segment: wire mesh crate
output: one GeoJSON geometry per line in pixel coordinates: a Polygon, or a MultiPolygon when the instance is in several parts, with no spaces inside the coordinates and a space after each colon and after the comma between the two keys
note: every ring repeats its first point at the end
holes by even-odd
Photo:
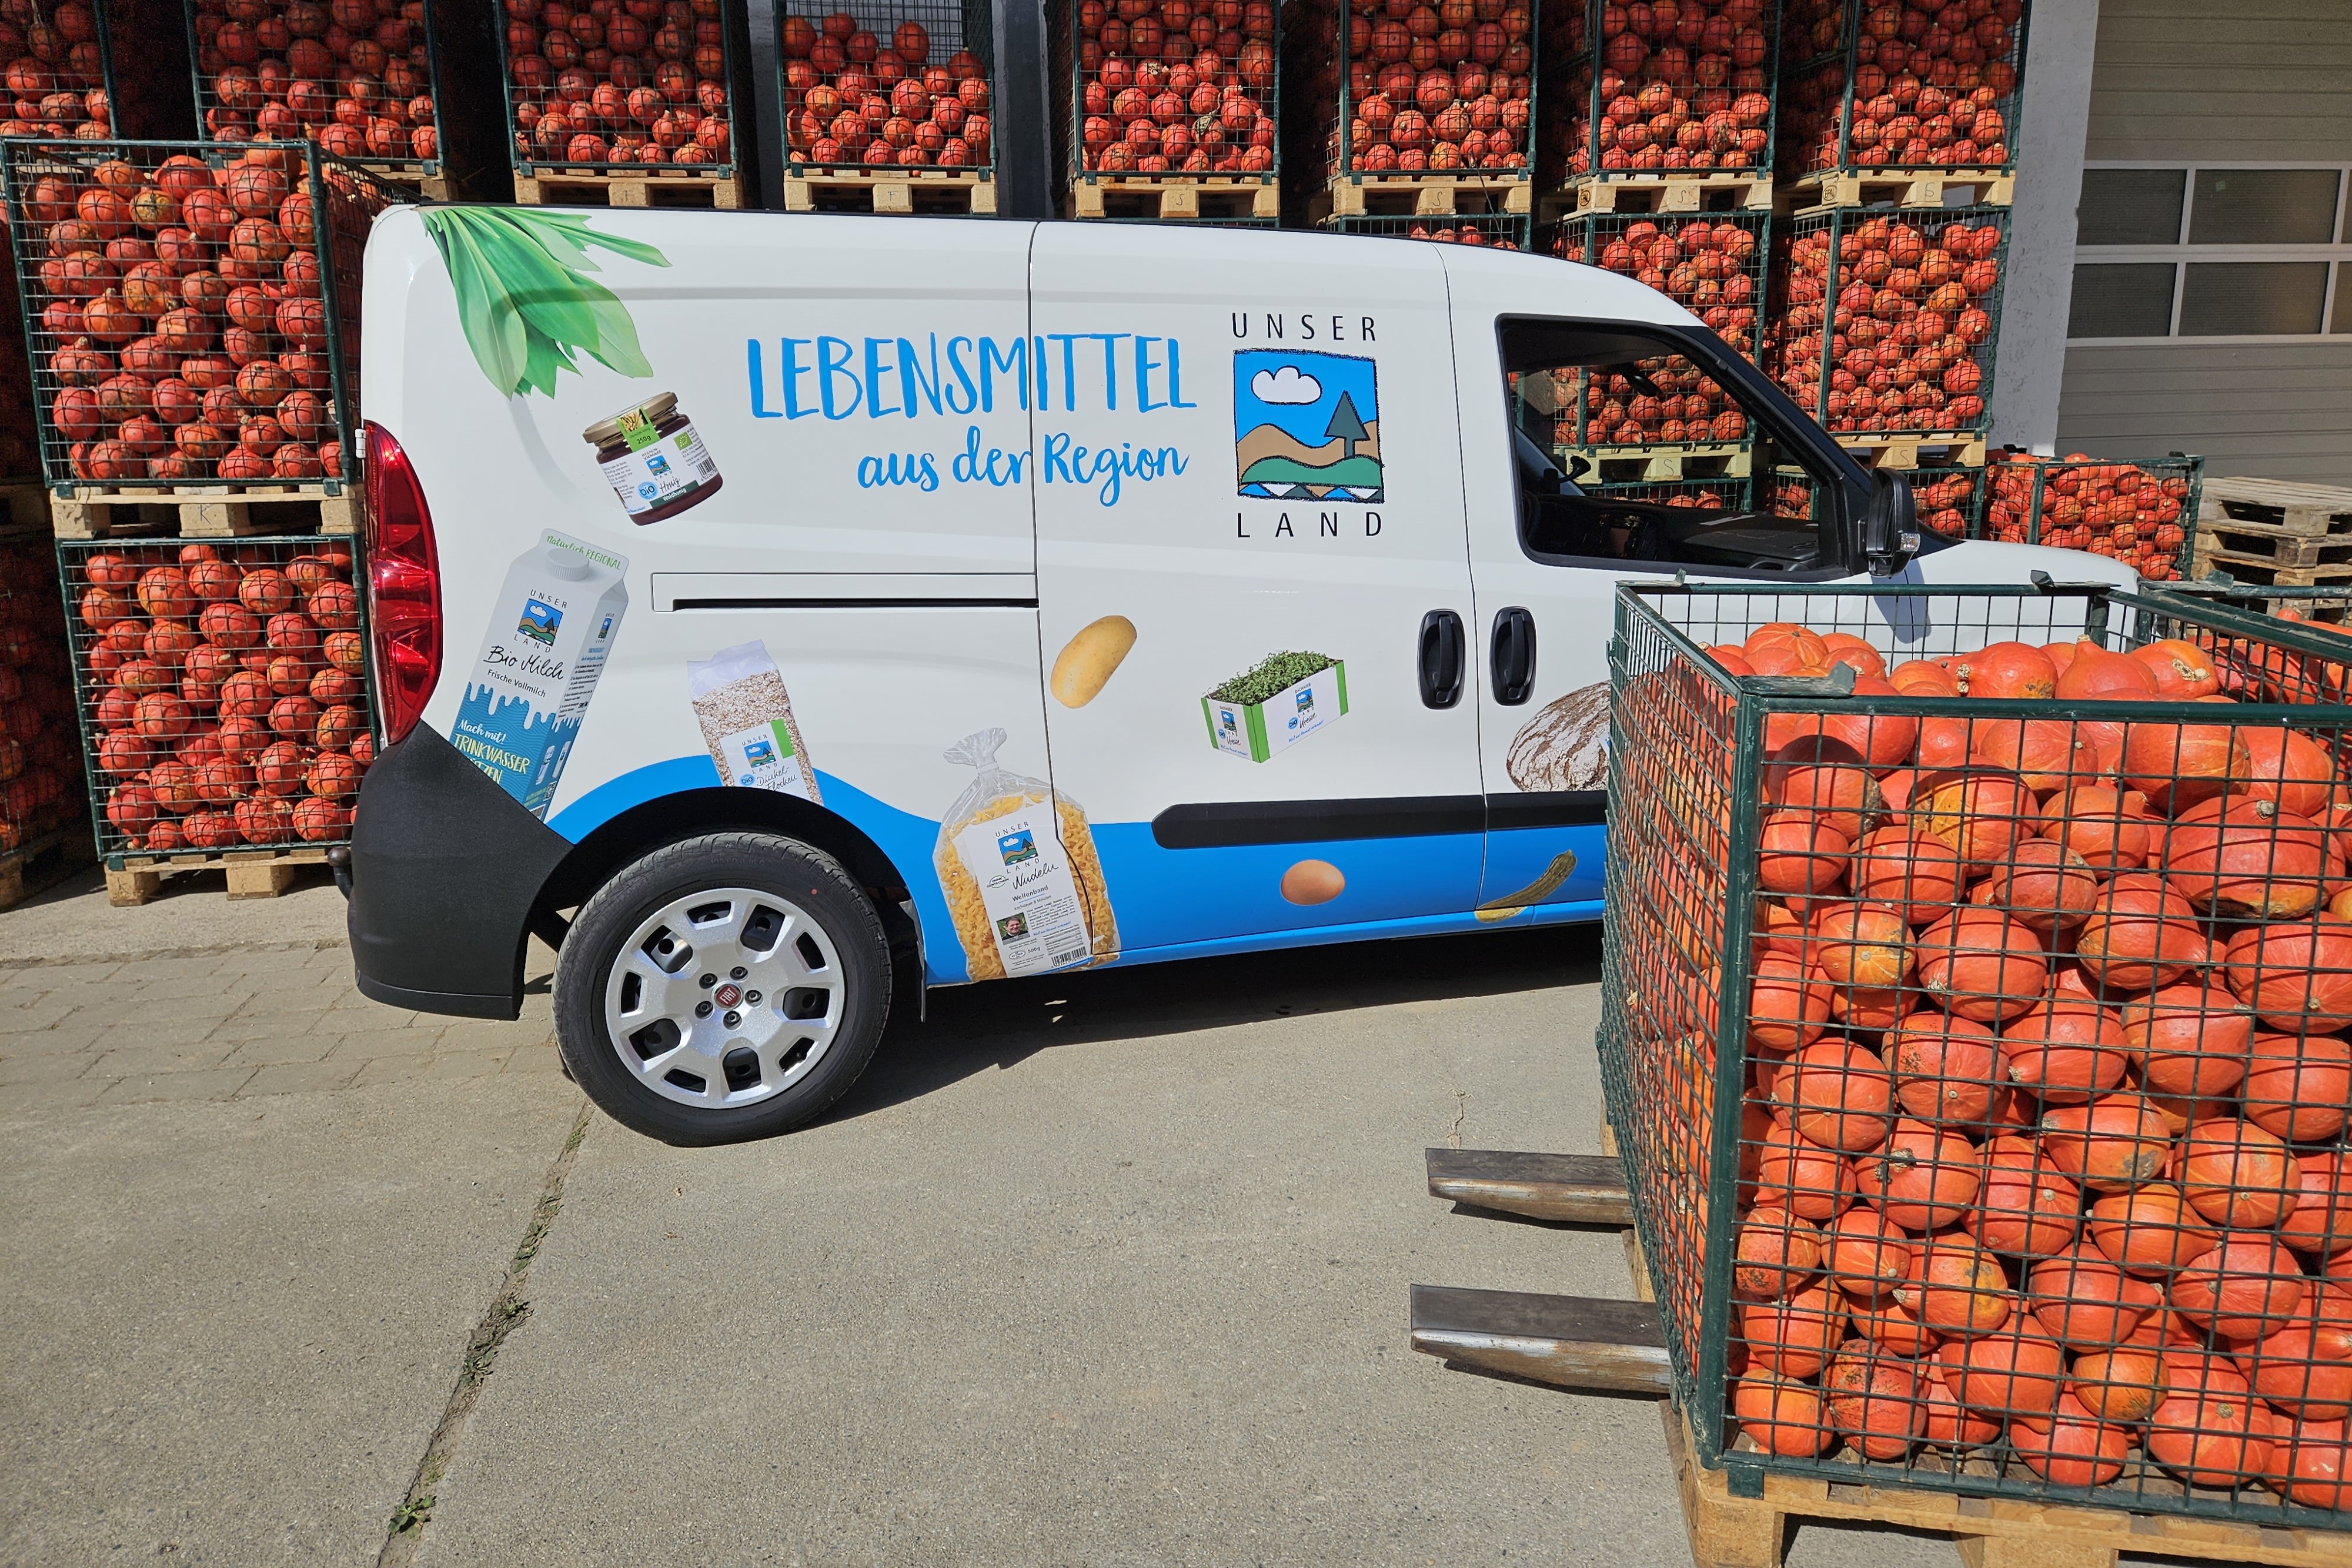
{"type": "Polygon", "coordinates": [[[988,5],[946,0],[883,0],[853,13],[796,4],[778,10],[779,68],[788,172],[872,172],[917,167],[989,172],[992,166],[993,49],[992,15],[988,5]]]}
{"type": "Polygon", "coordinates": [[[1364,190],[1391,184],[1405,192],[1403,211],[1429,215],[1478,210],[1528,212],[1534,152],[1536,57],[1533,9],[1528,0],[1445,0],[1407,7],[1399,16],[1379,0],[1291,0],[1284,8],[1283,33],[1291,93],[1304,112],[1293,118],[1295,168],[1329,189],[1335,215],[1350,216],[1377,210],[1361,200],[1364,190]],[[1414,183],[1460,188],[1442,205],[1423,202],[1414,183]]]}
{"type": "Polygon", "coordinates": [[[1782,14],[1779,170],[1793,180],[1826,173],[2011,170],[2025,44],[2025,0],[1999,0],[1963,8],[1960,14],[1882,5],[1867,0],[1790,0],[1782,14]]]}
{"type": "Polygon", "coordinates": [[[58,542],[58,557],[69,611],[73,674],[101,857],[146,854],[348,841],[352,803],[373,753],[366,677],[366,636],[351,541],[307,537],[200,543],[58,542]]]}
{"type": "Polygon", "coordinates": [[[1559,111],[1548,108],[1538,172],[1546,186],[1589,177],[1768,175],[1772,166],[1776,8],[1761,0],[1703,0],[1679,6],[1629,6],[1608,0],[1572,0],[1544,9],[1544,56],[1562,62],[1559,111]]]}
{"type": "Polygon", "coordinates": [[[1981,467],[1953,465],[1903,470],[1911,487],[1918,523],[1924,530],[1942,538],[1956,540],[1981,537],[1986,471],[1981,467]]]}
{"type": "Polygon", "coordinates": [[[1529,246],[1530,220],[1521,214],[1486,214],[1433,217],[1371,216],[1329,219],[1325,226],[1332,232],[1412,239],[1523,252],[1529,246]]]}
{"type": "Polygon", "coordinates": [[[26,321],[14,266],[0,269],[0,486],[28,482],[38,485],[42,473],[33,392],[34,381],[26,332],[26,321]]]}
{"type": "Polygon", "coordinates": [[[0,117],[0,136],[101,139],[111,136],[114,74],[111,43],[103,6],[81,0],[21,0],[0,16],[0,80],[8,89],[7,113],[0,117]]]}
{"type": "MultiPolygon", "coordinates": [[[[1071,192],[1150,176],[1210,177],[1236,186],[1244,204],[1253,196],[1250,185],[1274,186],[1280,177],[1281,153],[1278,137],[1283,76],[1281,8],[1268,0],[1054,0],[1046,11],[1055,159],[1071,192]]],[[[1246,204],[1203,214],[1222,217],[1269,216],[1246,204]]]]}
{"type": "Polygon", "coordinates": [[[1969,436],[1986,423],[2006,262],[2007,207],[1981,205],[1929,212],[1888,212],[1837,207],[1811,211],[1775,225],[1764,366],[1790,396],[1827,428],[1835,433],[1969,436]]]}
{"type": "Polygon", "coordinates": [[[1600,1048],[1604,1086],[1682,1403],[1704,1464],[1741,1471],[2295,1524],[2342,1525],[2352,1362],[2342,1354],[2352,1245],[2352,894],[2336,800],[2352,746],[2343,636],[2173,598],[2064,587],[1769,589],[1623,585],[1612,657],[1609,891],[1600,1048]]]}
{"type": "Polygon", "coordinates": [[[193,485],[318,487],[340,495],[358,413],[360,269],[370,225],[392,195],[367,173],[302,143],[10,142],[1,153],[46,480],[63,495],[80,484],[152,491],[193,485]]]}
{"type": "Polygon", "coordinates": [[[523,175],[545,168],[597,176],[626,176],[667,166],[724,182],[735,174],[730,95],[734,62],[729,0],[636,0],[622,8],[572,5],[566,0],[500,0],[500,47],[515,167],[523,175]]]}
{"type": "Polygon", "coordinates": [[[314,140],[325,152],[383,175],[420,178],[439,170],[439,73],[433,46],[433,0],[183,0],[202,133],[220,142],[314,140]]]}
{"type": "Polygon", "coordinates": [[[2178,454],[2160,459],[2105,462],[2077,452],[2060,458],[2042,458],[2011,450],[1991,465],[1986,521],[1989,538],[2084,550],[2121,561],[2152,580],[2161,581],[2190,574],[2202,458],[2178,454]]]}
{"type": "Polygon", "coordinates": [[[1670,296],[1754,362],[1761,352],[1762,308],[1769,254],[1770,215],[1767,213],[1721,212],[1695,214],[1584,214],[1563,218],[1551,227],[1550,254],[1625,275],[1670,296]]]}

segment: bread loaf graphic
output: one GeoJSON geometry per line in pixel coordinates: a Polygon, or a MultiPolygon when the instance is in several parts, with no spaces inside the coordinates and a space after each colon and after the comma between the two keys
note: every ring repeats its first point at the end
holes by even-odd
{"type": "Polygon", "coordinates": [[[1606,788],[1609,723],[1609,690],[1605,682],[1575,689],[1548,704],[1523,726],[1513,739],[1506,763],[1510,779],[1521,790],[1537,792],[1594,789],[1606,788]]]}

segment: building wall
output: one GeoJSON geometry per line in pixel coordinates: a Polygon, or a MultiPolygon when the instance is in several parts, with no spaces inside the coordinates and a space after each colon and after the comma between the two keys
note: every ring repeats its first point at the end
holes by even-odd
{"type": "MultiPolygon", "coordinates": [[[[2100,0],[2084,157],[2087,162],[2352,162],[2352,0],[2100,0]]],[[[2231,343],[2176,340],[2130,346],[2071,346],[2066,351],[2057,421],[2057,448],[2118,456],[2202,452],[2211,472],[2352,484],[2352,333],[2304,342],[2231,343]]]]}

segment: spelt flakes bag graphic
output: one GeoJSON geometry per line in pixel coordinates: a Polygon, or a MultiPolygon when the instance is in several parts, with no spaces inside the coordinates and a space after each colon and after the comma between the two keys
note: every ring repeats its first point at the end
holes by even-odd
{"type": "Polygon", "coordinates": [[[822,805],[816,772],[797,726],[783,679],[761,641],[719,649],[709,660],[688,664],[689,691],[697,720],[724,785],[774,789],[822,805]]]}
{"type": "Polygon", "coordinates": [[[1009,771],[995,761],[1008,734],[994,727],[970,735],[944,754],[948,760],[974,768],[976,776],[945,812],[935,848],[935,868],[973,981],[1040,972],[1109,959],[1118,952],[1116,925],[1088,819],[1081,807],[1044,782],[1009,771]]]}

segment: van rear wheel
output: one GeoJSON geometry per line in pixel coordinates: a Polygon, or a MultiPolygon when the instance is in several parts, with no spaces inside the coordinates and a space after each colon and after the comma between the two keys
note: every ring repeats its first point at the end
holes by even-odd
{"type": "Polygon", "coordinates": [[[787,1133],[822,1114],[854,1083],[873,1056],[887,1021],[892,969],[887,938],[877,910],[836,860],[801,841],[754,832],[706,834],[660,848],[620,872],[583,905],[560,951],[553,988],[559,1048],[571,1074],[606,1113],[640,1133],[675,1145],[705,1146],[787,1133]]]}

